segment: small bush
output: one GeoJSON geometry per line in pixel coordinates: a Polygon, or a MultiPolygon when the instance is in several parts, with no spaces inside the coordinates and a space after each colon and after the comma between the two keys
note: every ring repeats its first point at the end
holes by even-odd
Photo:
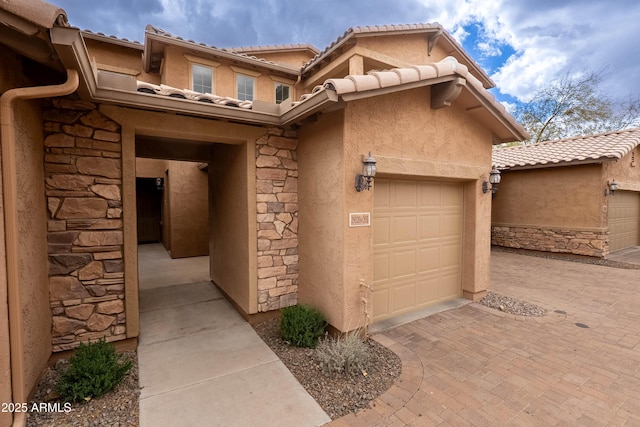
{"type": "Polygon", "coordinates": [[[314,352],[314,355],[324,373],[336,375],[353,373],[358,374],[366,373],[366,366],[370,358],[370,350],[369,345],[365,342],[354,332],[337,338],[329,337],[321,340],[314,352]]]}
{"type": "Polygon", "coordinates": [[[102,340],[87,344],[82,343],[70,359],[68,368],[61,376],[56,386],[56,390],[64,400],[73,402],[85,400],[103,395],[116,387],[128,372],[132,365],[131,361],[120,363],[113,344],[107,343],[103,338],[102,340]]]}
{"type": "Polygon", "coordinates": [[[282,308],[279,328],[282,338],[293,346],[314,348],[317,344],[318,338],[324,333],[324,329],[327,323],[325,317],[315,308],[309,305],[302,304],[282,308]]]}

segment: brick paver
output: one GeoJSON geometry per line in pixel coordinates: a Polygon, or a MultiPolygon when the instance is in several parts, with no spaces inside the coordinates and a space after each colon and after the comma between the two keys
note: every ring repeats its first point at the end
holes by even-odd
{"type": "Polygon", "coordinates": [[[392,388],[373,402],[372,407],[331,422],[331,426],[391,425],[428,426],[438,425],[471,426],[635,425],[640,425],[640,298],[636,292],[640,287],[640,270],[628,270],[493,251],[492,256],[491,290],[543,306],[550,314],[539,318],[523,318],[496,311],[477,304],[470,304],[409,323],[373,336],[400,355],[404,371],[392,388]]]}

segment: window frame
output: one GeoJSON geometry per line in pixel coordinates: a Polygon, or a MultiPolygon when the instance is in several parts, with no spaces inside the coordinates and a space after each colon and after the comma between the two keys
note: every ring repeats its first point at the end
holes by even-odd
{"type": "Polygon", "coordinates": [[[287,100],[292,98],[293,92],[293,86],[290,84],[285,82],[279,81],[274,81],[274,100],[276,104],[280,104],[286,101],[287,100]],[[278,88],[279,86],[287,88],[287,94],[288,94],[287,98],[281,99],[283,100],[278,101],[278,88]]]}
{"type": "MultiPolygon", "coordinates": [[[[190,84],[191,90],[196,92],[203,93],[207,93],[214,94],[215,90],[214,77],[214,68],[210,66],[195,62],[190,62],[190,84]],[[210,92],[198,90],[196,88],[195,74],[194,69],[197,67],[209,71],[210,83],[210,92]]],[[[205,85],[199,84],[203,87],[205,85]]]]}

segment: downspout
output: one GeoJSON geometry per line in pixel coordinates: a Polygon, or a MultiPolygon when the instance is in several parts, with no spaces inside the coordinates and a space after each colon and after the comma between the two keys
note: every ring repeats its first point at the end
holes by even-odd
{"type": "MultiPolygon", "coordinates": [[[[1,131],[0,135],[2,160],[2,173],[4,189],[4,206],[7,284],[9,323],[11,377],[13,402],[20,403],[26,403],[27,395],[24,382],[24,361],[22,332],[22,313],[19,288],[17,184],[16,166],[15,162],[16,148],[14,121],[14,101],[61,96],[71,94],[77,90],[79,82],[78,71],[71,69],[67,69],[67,80],[64,84],[36,87],[16,88],[7,91],[0,96],[0,119],[1,131]]],[[[13,426],[26,426],[26,413],[14,413],[13,426]]]]}

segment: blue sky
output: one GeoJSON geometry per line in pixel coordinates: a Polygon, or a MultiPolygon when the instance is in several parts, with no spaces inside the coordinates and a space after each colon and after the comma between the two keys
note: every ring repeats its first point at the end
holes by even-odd
{"type": "Polygon", "coordinates": [[[640,3],[636,0],[384,0],[122,0],[98,1],[74,0],[49,0],[66,10],[72,26],[143,42],[145,24],[151,24],[178,36],[220,47],[296,43],[309,43],[322,50],[351,26],[439,22],[453,35],[498,85],[493,91],[500,101],[508,103],[524,100],[558,74],[596,71],[608,68],[601,89],[616,100],[640,93],[640,27],[640,3]]]}

